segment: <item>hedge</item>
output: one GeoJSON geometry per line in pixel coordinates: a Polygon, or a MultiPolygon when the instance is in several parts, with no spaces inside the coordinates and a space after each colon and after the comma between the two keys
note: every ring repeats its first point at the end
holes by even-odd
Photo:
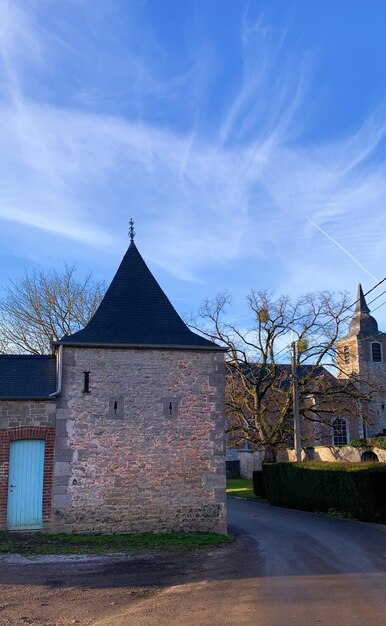
{"type": "Polygon", "coordinates": [[[261,471],[253,471],[252,477],[253,483],[253,491],[255,495],[259,497],[266,498],[267,496],[264,480],[263,475],[263,471],[259,470],[261,471]]]}
{"type": "Polygon", "coordinates": [[[377,447],[381,449],[386,449],[386,435],[378,435],[373,437],[368,438],[356,439],[351,440],[349,445],[356,448],[365,447],[377,447]]]}
{"type": "Polygon", "coordinates": [[[263,464],[263,474],[269,502],[273,505],[293,508],[317,512],[336,512],[346,516],[365,521],[386,522],[386,465],[375,464],[334,463],[318,462],[263,464]]]}

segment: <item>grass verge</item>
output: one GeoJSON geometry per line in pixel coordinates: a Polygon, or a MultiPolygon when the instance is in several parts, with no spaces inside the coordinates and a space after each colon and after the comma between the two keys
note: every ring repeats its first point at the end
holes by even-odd
{"type": "Polygon", "coordinates": [[[0,534],[0,554],[10,553],[14,554],[31,555],[54,554],[98,554],[119,552],[135,554],[135,553],[167,551],[173,549],[194,549],[212,547],[231,541],[231,538],[224,535],[213,533],[156,533],[100,535],[84,534],[66,534],[62,533],[56,534],[38,532],[32,533],[10,533],[3,530],[0,534]]]}
{"type": "Polygon", "coordinates": [[[253,500],[257,499],[253,491],[253,485],[251,479],[227,479],[227,484],[226,491],[228,496],[238,497],[249,500],[253,500]]]}

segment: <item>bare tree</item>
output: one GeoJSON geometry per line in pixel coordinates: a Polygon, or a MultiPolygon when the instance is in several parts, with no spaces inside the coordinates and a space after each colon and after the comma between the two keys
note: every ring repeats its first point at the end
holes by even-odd
{"type": "Polygon", "coordinates": [[[294,302],[284,295],[275,300],[271,291],[253,292],[246,298],[253,324],[247,329],[241,329],[229,321],[228,308],[232,301],[228,294],[221,294],[213,301],[205,301],[200,311],[200,322],[195,321],[192,325],[213,340],[227,348],[226,406],[227,418],[227,432],[232,434],[234,444],[249,441],[256,445],[265,447],[267,460],[275,461],[279,448],[285,446],[293,435],[292,384],[289,360],[289,344],[294,337],[298,347],[297,366],[300,406],[300,414],[304,421],[310,421],[331,427],[334,420],[341,415],[354,414],[362,418],[369,414],[371,403],[371,395],[377,391],[369,382],[353,374],[348,378],[340,378],[336,357],[335,344],[347,327],[347,319],[344,315],[350,305],[347,294],[341,294],[338,298],[328,291],[304,295],[294,302]]]}
{"type": "Polygon", "coordinates": [[[46,272],[26,272],[22,278],[9,281],[0,298],[0,352],[42,354],[50,352],[51,342],[76,331],[85,326],[97,308],[104,294],[106,287],[104,282],[94,280],[91,271],[82,279],[77,279],[75,266],[65,266],[63,273],[53,270],[46,272]]]}

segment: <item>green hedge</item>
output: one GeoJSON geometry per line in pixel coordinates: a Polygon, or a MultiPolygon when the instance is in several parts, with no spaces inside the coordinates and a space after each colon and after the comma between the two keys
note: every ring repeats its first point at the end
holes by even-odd
{"type": "Polygon", "coordinates": [[[377,447],[382,449],[386,449],[386,435],[378,435],[373,437],[360,439],[352,439],[349,445],[356,448],[361,447],[377,447]]]}
{"type": "Polygon", "coordinates": [[[263,474],[269,502],[273,505],[319,512],[328,512],[333,511],[359,520],[381,522],[386,522],[386,465],[372,464],[323,463],[318,462],[289,463],[268,464],[263,464],[263,474]]]}
{"type": "Polygon", "coordinates": [[[263,471],[259,470],[261,471],[253,471],[252,477],[253,483],[253,491],[255,495],[259,497],[266,498],[267,496],[264,480],[263,475],[263,471]]]}

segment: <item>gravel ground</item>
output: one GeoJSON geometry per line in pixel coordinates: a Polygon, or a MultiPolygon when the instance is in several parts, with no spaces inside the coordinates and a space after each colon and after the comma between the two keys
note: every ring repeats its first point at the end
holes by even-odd
{"type": "Polygon", "coordinates": [[[67,626],[71,624],[86,626],[306,626],[384,626],[386,622],[386,526],[361,523],[273,507],[262,501],[257,502],[229,499],[229,519],[236,531],[236,541],[211,550],[176,551],[159,554],[128,556],[122,555],[7,557],[0,560],[0,626],[21,626],[28,623],[37,626],[67,626]]]}

